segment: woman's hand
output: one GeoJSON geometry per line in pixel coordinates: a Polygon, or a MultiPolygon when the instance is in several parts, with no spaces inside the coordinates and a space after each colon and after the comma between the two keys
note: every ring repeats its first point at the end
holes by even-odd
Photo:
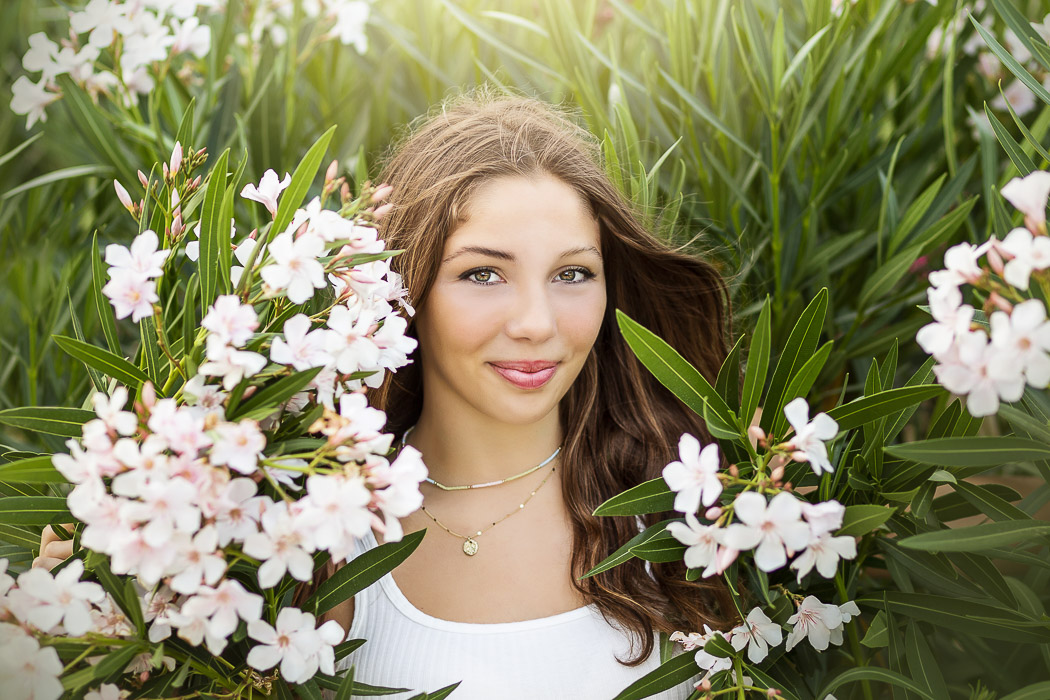
{"type": "MultiPolygon", "coordinates": [[[[41,536],[40,555],[33,560],[32,566],[46,568],[50,570],[72,555],[73,545],[73,539],[64,540],[48,525],[43,530],[41,536]]],[[[68,531],[72,530],[74,526],[70,523],[60,526],[68,531]]]]}

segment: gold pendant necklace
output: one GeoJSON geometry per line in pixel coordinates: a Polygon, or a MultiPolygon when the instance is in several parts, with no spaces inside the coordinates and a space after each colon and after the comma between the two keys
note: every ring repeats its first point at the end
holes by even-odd
{"type": "Polygon", "coordinates": [[[553,466],[551,470],[543,480],[517,508],[511,511],[501,518],[482,530],[477,531],[474,535],[468,536],[457,533],[451,530],[442,523],[427,510],[425,506],[421,506],[422,511],[448,533],[465,540],[462,548],[464,553],[468,556],[472,556],[476,554],[478,550],[478,544],[475,538],[481,535],[486,531],[508,517],[524,509],[525,506],[556,470],[553,466]]]}

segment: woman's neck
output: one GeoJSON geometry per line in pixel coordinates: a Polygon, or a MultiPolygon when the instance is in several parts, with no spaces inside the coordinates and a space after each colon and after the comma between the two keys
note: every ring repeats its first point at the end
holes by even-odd
{"type": "Polygon", "coordinates": [[[562,433],[556,410],[534,423],[523,425],[510,425],[479,415],[474,416],[444,412],[428,411],[424,408],[423,413],[406,442],[421,451],[424,463],[428,466],[429,477],[444,485],[464,485],[496,481],[514,476],[548,459],[561,443],[562,433]]]}

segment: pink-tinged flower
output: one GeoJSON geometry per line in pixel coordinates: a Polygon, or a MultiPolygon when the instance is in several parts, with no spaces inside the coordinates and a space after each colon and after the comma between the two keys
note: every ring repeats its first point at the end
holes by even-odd
{"type": "Polygon", "coordinates": [[[806,597],[795,614],[788,619],[787,623],[794,626],[787,636],[785,649],[789,651],[804,639],[808,639],[813,648],[818,651],[823,651],[828,648],[831,637],[831,630],[841,628],[843,621],[842,613],[837,606],[830,604],[823,604],[815,597],[811,595],[806,597]]]}
{"type": "Polygon", "coordinates": [[[147,544],[151,547],[157,548],[170,545],[170,540],[175,532],[179,532],[191,534],[197,531],[201,522],[201,514],[198,506],[199,494],[196,488],[184,478],[178,477],[161,481],[146,482],[139,493],[140,501],[127,503],[124,508],[128,519],[144,524],[140,533],[147,544]]]}
{"type": "Polygon", "coordinates": [[[261,620],[251,621],[248,626],[248,635],[262,644],[251,649],[247,658],[248,665],[258,670],[266,670],[280,663],[280,674],[285,680],[295,683],[302,683],[313,677],[319,669],[326,673],[334,673],[334,646],[342,642],[346,634],[334,620],[315,628],[315,616],[292,607],[281,609],[274,627],[261,620]]]}
{"type": "Polygon", "coordinates": [[[978,263],[979,259],[994,243],[994,238],[978,246],[968,243],[960,243],[948,249],[944,256],[944,264],[946,269],[930,272],[929,281],[934,287],[941,287],[946,285],[957,286],[966,283],[973,283],[980,279],[983,272],[978,263]]]}
{"type": "Polygon", "coordinates": [[[829,579],[834,577],[839,559],[852,559],[856,557],[856,540],[851,536],[834,536],[824,533],[812,540],[807,548],[790,564],[790,568],[797,570],[797,580],[800,584],[803,577],[811,571],[815,566],[820,575],[829,579]]]}
{"type": "Polygon", "coordinates": [[[250,623],[261,618],[263,602],[263,597],[248,591],[235,579],[226,579],[216,588],[202,587],[195,596],[184,604],[184,610],[189,606],[187,613],[197,617],[207,618],[207,632],[214,637],[225,639],[235,631],[240,620],[250,623]]]}
{"type": "Polygon", "coordinates": [[[240,473],[247,475],[256,471],[258,463],[266,444],[266,439],[259,429],[256,421],[246,419],[235,423],[221,423],[214,430],[215,435],[212,447],[208,454],[209,461],[215,465],[226,465],[240,473]]]}
{"type": "Polygon", "coordinates": [[[662,475],[669,488],[677,493],[674,504],[675,511],[686,513],[696,513],[701,503],[706,507],[711,506],[722,492],[722,484],[718,478],[719,458],[717,444],[712,443],[701,449],[699,441],[689,433],[683,433],[680,438],[679,445],[680,460],[670,462],[664,467],[662,475]]]}
{"type": "Polygon", "coordinates": [[[843,643],[843,632],[844,624],[849,623],[854,616],[859,616],[860,612],[859,608],[854,601],[849,601],[841,605],[837,606],[843,622],[838,626],[829,629],[829,640],[831,644],[840,645],[843,643]]]}
{"type": "Polygon", "coordinates": [[[285,322],[283,329],[284,337],[274,337],[269,355],[273,362],[291,366],[301,371],[330,364],[331,358],[325,347],[328,331],[324,329],[311,330],[311,320],[304,314],[298,314],[285,322]]]}
{"type": "Polygon", "coordinates": [[[1033,270],[1044,270],[1050,267],[1050,236],[1035,236],[1026,228],[1019,227],[1012,230],[997,247],[1012,257],[1004,266],[1003,279],[1009,284],[1019,289],[1027,290],[1029,286],[1029,279],[1033,270]]]}
{"type": "Polygon", "coordinates": [[[75,559],[54,576],[44,568],[31,568],[18,576],[16,589],[9,592],[15,613],[20,619],[44,633],[49,633],[61,624],[69,636],[81,637],[91,629],[91,604],[101,601],[106,594],[98,583],[79,581],[84,569],[83,560],[75,559]]]}
{"type": "Polygon", "coordinates": [[[287,503],[281,501],[271,505],[261,516],[262,531],[250,535],[244,540],[243,551],[250,556],[263,561],[258,572],[259,583],[262,588],[272,588],[283,578],[286,572],[301,581],[311,580],[313,568],[313,560],[309,553],[314,549],[307,533],[289,510],[287,503]]]}
{"type": "Polygon", "coordinates": [[[95,413],[108,427],[125,436],[132,435],[137,430],[138,420],[135,414],[124,409],[128,396],[127,389],[122,386],[116,386],[111,397],[102,392],[96,392],[92,398],[92,403],[95,413]]]}
{"type": "MultiPolygon", "coordinates": [[[[102,684],[98,690],[89,692],[84,696],[84,700],[122,700],[130,694],[130,691],[122,691],[116,684],[102,684]]],[[[147,662],[151,656],[151,654],[146,653],[147,662]]],[[[147,664],[147,668],[152,668],[152,666],[147,664]]]]}
{"type": "MultiPolygon", "coordinates": [[[[188,259],[192,261],[198,261],[200,252],[200,240],[192,240],[185,244],[185,252],[188,259]]],[[[231,218],[230,225],[230,238],[233,239],[236,233],[235,220],[231,218]]],[[[199,222],[191,229],[194,236],[199,239],[201,226],[199,222]]],[[[246,239],[240,247],[250,243],[248,253],[257,241],[250,239],[246,239]]],[[[243,263],[241,256],[237,252],[238,248],[233,252],[236,258],[243,263]]],[[[242,269],[234,267],[231,270],[231,277],[233,269],[242,269]]],[[[238,282],[234,280],[235,286],[238,282]]]]}
{"type": "Polygon", "coordinates": [[[187,547],[181,549],[184,561],[179,571],[171,580],[169,585],[172,590],[182,594],[195,594],[204,585],[213,586],[226,571],[226,562],[222,552],[218,547],[218,535],[214,526],[206,526],[196,533],[187,547]]]}
{"type": "Polygon", "coordinates": [[[110,276],[116,278],[118,273],[129,273],[144,278],[160,277],[163,273],[163,265],[171,250],[158,250],[159,241],[156,233],[148,229],[137,235],[129,249],[117,244],[107,245],[105,253],[105,262],[110,266],[109,271],[110,276]]]}
{"type": "Polygon", "coordinates": [[[717,552],[723,541],[724,529],[715,525],[702,525],[691,511],[685,511],[686,522],[673,522],[668,524],[666,528],[676,540],[687,546],[684,556],[684,560],[687,567],[694,569],[706,567],[701,576],[706,577],[717,573],[715,564],[717,552]]]}
{"type": "Polygon", "coordinates": [[[160,399],[154,406],[147,424],[151,431],[166,440],[169,448],[178,453],[196,456],[198,451],[211,445],[211,441],[204,429],[204,419],[196,412],[186,407],[180,407],[171,399],[160,399]]]}
{"type": "Polygon", "coordinates": [[[767,572],[782,568],[787,562],[786,549],[793,553],[806,547],[810,540],[810,528],[801,518],[801,509],[799,500],[789,492],[780,492],[767,503],[765,496],[753,491],[738,494],[734,502],[734,515],[742,522],[731,524],[726,530],[724,544],[737,550],[749,550],[757,547],[754,556],[756,565],[762,570],[767,572]]]}
{"type": "Polygon", "coordinates": [[[967,395],[967,410],[975,417],[996,414],[1001,399],[1011,402],[1019,401],[1024,391],[1025,379],[1021,364],[1007,352],[993,347],[984,331],[972,331],[959,338],[941,364],[935,365],[933,370],[939,382],[951,392],[960,395],[967,395]]]}
{"type": "Polygon", "coordinates": [[[304,517],[314,519],[317,524],[315,543],[318,548],[331,551],[333,560],[343,559],[352,552],[354,539],[364,537],[367,533],[373,517],[368,509],[372,496],[362,476],[336,476],[310,475],[306,481],[308,509],[304,509],[304,517]]]}
{"type": "Polygon", "coordinates": [[[267,249],[273,262],[261,269],[260,274],[269,291],[274,293],[284,291],[293,303],[300,304],[312,298],[315,289],[325,288],[324,268],[317,258],[325,253],[324,241],[311,233],[295,238],[289,231],[276,236],[267,249]]]}
{"type": "Polygon", "coordinates": [[[241,278],[244,272],[244,267],[250,261],[255,248],[258,243],[256,239],[252,238],[247,238],[235,247],[234,252],[234,258],[241,264],[232,266],[230,271],[231,281],[235,288],[239,286],[241,278]]]}
{"type": "Polygon", "coordinates": [[[205,384],[204,375],[196,374],[183,386],[183,395],[186,400],[187,405],[193,406],[203,410],[205,414],[218,412],[221,416],[224,411],[224,404],[227,394],[221,390],[219,386],[205,384]]]}
{"type": "Polygon", "coordinates": [[[1046,209],[1047,201],[1050,196],[1050,172],[1042,171],[1034,171],[1022,178],[1015,177],[1002,187],[1001,194],[1017,209],[1025,215],[1025,223],[1033,229],[1046,231],[1046,209]]]}
{"type": "Polygon", "coordinates": [[[153,280],[145,279],[135,274],[123,272],[114,276],[102,289],[103,294],[109,299],[114,308],[114,312],[117,319],[122,319],[131,316],[133,322],[136,323],[153,315],[153,304],[159,300],[156,290],[156,285],[153,280]]]}
{"type": "Polygon", "coordinates": [[[744,622],[731,630],[729,640],[734,649],[738,651],[747,646],[748,659],[753,663],[759,663],[766,658],[770,646],[777,646],[783,641],[783,631],[779,624],[774,623],[759,607],[755,607],[750,612],[744,622]]]}
{"type": "Polygon", "coordinates": [[[705,624],[704,627],[705,633],[693,642],[698,646],[694,658],[694,660],[698,667],[706,671],[705,679],[721,671],[732,668],[733,661],[731,657],[718,657],[708,653],[703,648],[705,644],[717,635],[727,639],[727,635],[723,632],[719,630],[714,630],[705,624]]]}
{"type": "Polygon", "coordinates": [[[823,534],[833,532],[841,528],[843,523],[845,508],[838,502],[834,500],[812,504],[806,501],[800,501],[802,515],[809,525],[813,538],[818,537],[823,534]]]}
{"type": "Polygon", "coordinates": [[[60,97],[59,93],[47,92],[44,81],[35,84],[27,77],[23,75],[16,80],[12,87],[12,99],[10,105],[11,110],[16,114],[27,116],[26,130],[31,129],[37,121],[45,122],[47,118],[45,108],[60,97]]]}
{"type": "MultiPolygon", "coordinates": [[[[181,167],[183,158],[183,149],[180,142],[176,141],[170,157],[169,174],[173,177],[175,176],[181,167]]],[[[177,195],[177,192],[173,192],[173,196],[177,195]]]]}
{"type": "Polygon", "coordinates": [[[188,51],[198,58],[203,58],[209,52],[211,45],[211,28],[207,25],[200,25],[199,19],[194,16],[190,16],[180,23],[177,19],[173,21],[173,36],[174,40],[171,50],[176,54],[188,51]]]}
{"type": "Polygon", "coordinates": [[[962,295],[958,287],[951,285],[927,288],[930,310],[934,322],[923,327],[917,332],[916,340],[926,353],[939,357],[948,352],[956,338],[968,332],[974,313],[973,306],[962,304],[962,295]]]}
{"type": "Polygon", "coordinates": [[[250,304],[242,304],[238,295],[221,295],[215,301],[201,322],[201,326],[208,330],[227,344],[240,347],[247,343],[253,333],[258,326],[258,318],[254,309],[250,304]]]}
{"type": "Polygon", "coordinates": [[[251,184],[246,185],[240,193],[243,198],[262,203],[274,218],[276,218],[279,196],[291,183],[291,176],[286,173],[283,180],[279,180],[275,171],[268,169],[264,174],[258,186],[251,184]]]}
{"type": "Polygon", "coordinates": [[[242,541],[250,535],[258,531],[258,521],[272,502],[267,496],[257,496],[257,488],[253,480],[248,478],[235,478],[226,484],[214,502],[215,524],[218,534],[219,545],[224,547],[232,541],[242,541]]]}
{"type": "Polygon", "coordinates": [[[809,420],[809,406],[804,397],[798,397],[784,407],[784,412],[795,433],[790,442],[794,445],[796,454],[801,451],[818,477],[822,471],[830,473],[835,469],[828,459],[825,441],[833,439],[838,434],[838,424],[824,412],[819,413],[809,420]]]}
{"type": "Polygon", "coordinates": [[[381,353],[375,342],[369,335],[374,332],[376,319],[374,313],[368,310],[363,310],[357,313],[345,305],[337,304],[330,311],[327,324],[332,331],[326,338],[326,348],[333,358],[339,371],[345,374],[377,367],[381,353]]]}
{"type": "Polygon", "coordinates": [[[266,358],[260,354],[248,351],[239,350],[232,346],[226,344],[219,338],[215,336],[209,336],[206,345],[206,353],[207,361],[202,364],[199,371],[204,375],[222,377],[222,385],[227,391],[231,390],[245,378],[255,375],[263,369],[267,363],[266,358]]]}
{"type": "Polygon", "coordinates": [[[421,452],[406,444],[392,464],[380,464],[373,468],[368,481],[378,488],[373,493],[376,508],[380,510],[384,519],[382,532],[386,541],[400,541],[403,535],[403,530],[398,519],[415,512],[422,504],[423,498],[418,485],[427,478],[428,470],[421,458],[421,452]]]}
{"type": "Polygon", "coordinates": [[[1009,86],[993,99],[990,105],[993,109],[1004,111],[1011,107],[1018,116],[1023,116],[1032,110],[1036,104],[1036,98],[1033,92],[1021,81],[1015,79],[1009,86]]]}
{"type": "Polygon", "coordinates": [[[63,664],[54,647],[41,647],[36,639],[17,625],[0,622],[0,646],[4,653],[0,655],[0,688],[4,689],[5,699],[16,700],[57,700],[63,695],[64,691],[60,678],[63,670],[63,664]]]}
{"type": "Polygon", "coordinates": [[[1024,373],[1029,384],[1036,388],[1046,388],[1050,382],[1050,323],[1046,317],[1046,310],[1041,300],[1032,298],[1017,304],[1009,315],[1001,311],[994,311],[989,318],[992,347],[1015,358],[1024,373]]]}

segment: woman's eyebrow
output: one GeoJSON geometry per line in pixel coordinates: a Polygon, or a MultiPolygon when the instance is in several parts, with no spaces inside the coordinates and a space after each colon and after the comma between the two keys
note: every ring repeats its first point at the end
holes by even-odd
{"type": "MultiPolygon", "coordinates": [[[[487,256],[510,262],[514,262],[516,258],[513,254],[506,251],[479,246],[465,246],[445,258],[442,262],[447,263],[455,258],[465,254],[473,253],[487,256]]],[[[588,252],[592,252],[600,259],[602,258],[601,253],[593,246],[581,246],[563,251],[558,257],[563,258],[573,255],[588,252]]]]}

